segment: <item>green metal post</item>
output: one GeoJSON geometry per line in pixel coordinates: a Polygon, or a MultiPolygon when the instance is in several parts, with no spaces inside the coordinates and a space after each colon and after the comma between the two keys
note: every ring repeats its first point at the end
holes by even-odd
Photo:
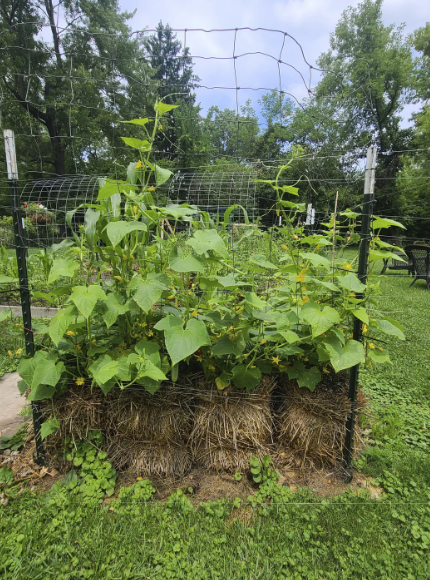
{"type": "MultiPolygon", "coordinates": [[[[14,135],[13,131],[9,130],[4,130],[4,138],[8,176],[11,198],[11,206],[15,239],[15,243],[19,280],[24,331],[26,354],[31,357],[34,356],[34,337],[32,329],[31,304],[31,296],[30,292],[27,268],[27,251],[24,224],[19,201],[18,176],[16,159],[14,135]]],[[[42,416],[38,402],[31,402],[36,449],[36,455],[35,460],[37,464],[42,465],[45,463],[43,443],[41,437],[41,430],[42,416]]]]}
{"type": "MultiPolygon", "coordinates": [[[[377,150],[376,146],[371,146],[367,152],[367,158],[365,174],[364,195],[361,230],[361,237],[359,253],[358,274],[359,280],[365,285],[367,281],[369,247],[371,235],[371,219],[373,211],[375,177],[377,150]]],[[[350,371],[349,396],[351,403],[351,412],[346,423],[346,430],[343,453],[343,457],[347,480],[351,482],[352,476],[352,463],[354,448],[354,436],[356,416],[359,365],[355,365],[350,371]]],[[[353,339],[357,341],[362,341],[362,322],[356,318],[354,322],[353,333],[353,339]]],[[[359,299],[364,298],[364,294],[358,292],[355,296],[359,299]]]]}

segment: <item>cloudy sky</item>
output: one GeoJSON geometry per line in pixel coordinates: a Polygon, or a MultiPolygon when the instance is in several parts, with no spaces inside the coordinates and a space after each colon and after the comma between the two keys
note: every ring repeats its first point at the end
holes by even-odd
{"type": "MultiPolygon", "coordinates": [[[[188,29],[186,33],[178,31],[178,39],[186,43],[194,57],[195,71],[201,79],[201,84],[207,87],[224,87],[212,90],[202,88],[198,90],[198,98],[204,109],[214,103],[222,107],[236,108],[236,92],[239,106],[248,98],[252,99],[254,106],[258,108],[257,100],[268,88],[281,88],[299,100],[307,95],[307,86],[315,86],[319,74],[310,70],[303,58],[299,45],[282,33],[287,33],[296,39],[303,49],[307,61],[314,66],[319,55],[329,47],[329,38],[344,10],[350,6],[358,6],[359,0],[216,0],[160,0],[142,3],[137,0],[119,0],[122,10],[132,11],[136,9],[136,13],[130,24],[134,30],[153,29],[161,19],[175,29],[188,29]],[[258,31],[198,32],[189,29],[233,29],[242,27],[274,29],[273,32],[258,31]],[[243,55],[249,52],[260,52],[266,55],[243,55]],[[242,87],[239,91],[228,89],[236,86],[242,87]],[[285,63],[278,66],[279,57],[285,63]],[[234,55],[238,57],[234,62],[230,57],[234,55]],[[210,58],[217,57],[225,60],[216,60],[210,58]],[[236,75],[234,68],[236,62],[236,75]]],[[[385,0],[383,7],[383,17],[385,24],[405,25],[405,33],[410,33],[430,20],[430,6],[427,0],[385,0]]],[[[409,112],[405,110],[405,122],[409,112]]]]}

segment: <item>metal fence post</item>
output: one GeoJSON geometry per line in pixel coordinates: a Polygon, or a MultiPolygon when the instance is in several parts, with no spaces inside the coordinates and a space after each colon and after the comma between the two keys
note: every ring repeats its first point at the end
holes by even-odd
{"type": "MultiPolygon", "coordinates": [[[[375,176],[377,154],[377,150],[376,146],[371,146],[367,152],[367,159],[365,173],[364,194],[361,229],[361,237],[359,253],[358,274],[359,280],[365,285],[367,281],[369,247],[371,235],[371,219],[373,211],[375,176]]],[[[352,463],[354,448],[354,434],[356,417],[359,365],[355,365],[350,371],[349,396],[351,403],[351,412],[346,423],[346,429],[343,453],[343,458],[348,481],[352,480],[352,463]]],[[[362,341],[362,323],[357,317],[354,321],[353,334],[353,339],[357,341],[362,341]]],[[[363,293],[357,293],[356,296],[359,299],[365,298],[363,293]]]]}
{"type": "MultiPolygon", "coordinates": [[[[31,296],[30,292],[27,268],[27,251],[25,234],[24,229],[24,220],[21,213],[18,184],[18,175],[15,146],[14,132],[11,130],[3,130],[8,177],[11,199],[11,207],[15,239],[15,245],[18,269],[20,292],[22,311],[24,331],[26,354],[31,357],[34,356],[34,337],[32,329],[31,304],[31,296]]],[[[45,463],[43,443],[41,437],[41,430],[42,416],[38,402],[31,402],[36,449],[36,455],[35,460],[37,464],[42,465],[45,463]]]]}

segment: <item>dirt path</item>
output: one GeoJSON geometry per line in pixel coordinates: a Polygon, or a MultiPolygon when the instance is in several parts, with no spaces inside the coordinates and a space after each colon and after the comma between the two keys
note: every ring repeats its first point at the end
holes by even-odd
{"type": "Polygon", "coordinates": [[[18,389],[17,384],[19,377],[18,373],[6,373],[0,380],[0,434],[3,436],[12,436],[19,428],[26,418],[20,415],[21,410],[27,403],[25,397],[21,396],[18,389]]]}

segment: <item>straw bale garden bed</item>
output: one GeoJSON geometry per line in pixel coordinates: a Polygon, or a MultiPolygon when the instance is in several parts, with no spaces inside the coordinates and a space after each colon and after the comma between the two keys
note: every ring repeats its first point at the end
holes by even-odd
{"type": "MultiPolygon", "coordinates": [[[[243,207],[244,225],[229,232],[229,218],[238,206],[232,206],[216,219],[188,203],[156,207],[152,194],[157,186],[168,180],[171,172],[149,162],[153,137],[162,116],[173,107],[158,101],[154,124],[146,119],[131,120],[142,138],[124,138],[139,156],[128,168],[126,181],[105,180],[100,187],[97,203],[86,205],[83,225],[73,228],[74,209],[66,218],[74,237],[52,248],[47,281],[56,284],[56,296],[62,295],[63,308],[45,327],[38,329],[40,339],[35,357],[20,360],[21,391],[32,401],[41,401],[44,418],[42,434],[48,455],[58,468],[71,472],[71,484],[90,479],[91,466],[103,471],[93,488],[113,495],[117,472],[127,473],[131,479],[146,477],[183,478],[193,469],[228,473],[238,478],[249,472],[257,484],[272,474],[270,462],[276,467],[336,466],[341,460],[346,421],[352,408],[348,396],[348,369],[357,364],[387,363],[389,359],[381,335],[404,337],[399,323],[378,313],[373,301],[374,284],[363,285],[354,272],[356,264],[343,252],[360,238],[356,232],[359,213],[344,211],[335,235],[333,220],[327,224],[325,233],[306,235],[299,219],[304,210],[296,187],[280,185],[286,166],[281,167],[275,180],[265,183],[277,193],[276,211],[284,225],[264,230],[250,223],[243,207]],[[356,318],[364,323],[363,342],[353,340],[351,332],[356,318]]],[[[388,255],[392,247],[378,239],[377,232],[395,223],[390,220],[375,218],[372,225],[375,232],[369,261],[379,260],[382,246],[388,255]]],[[[358,414],[366,411],[362,395],[358,402],[358,414]]]]}

